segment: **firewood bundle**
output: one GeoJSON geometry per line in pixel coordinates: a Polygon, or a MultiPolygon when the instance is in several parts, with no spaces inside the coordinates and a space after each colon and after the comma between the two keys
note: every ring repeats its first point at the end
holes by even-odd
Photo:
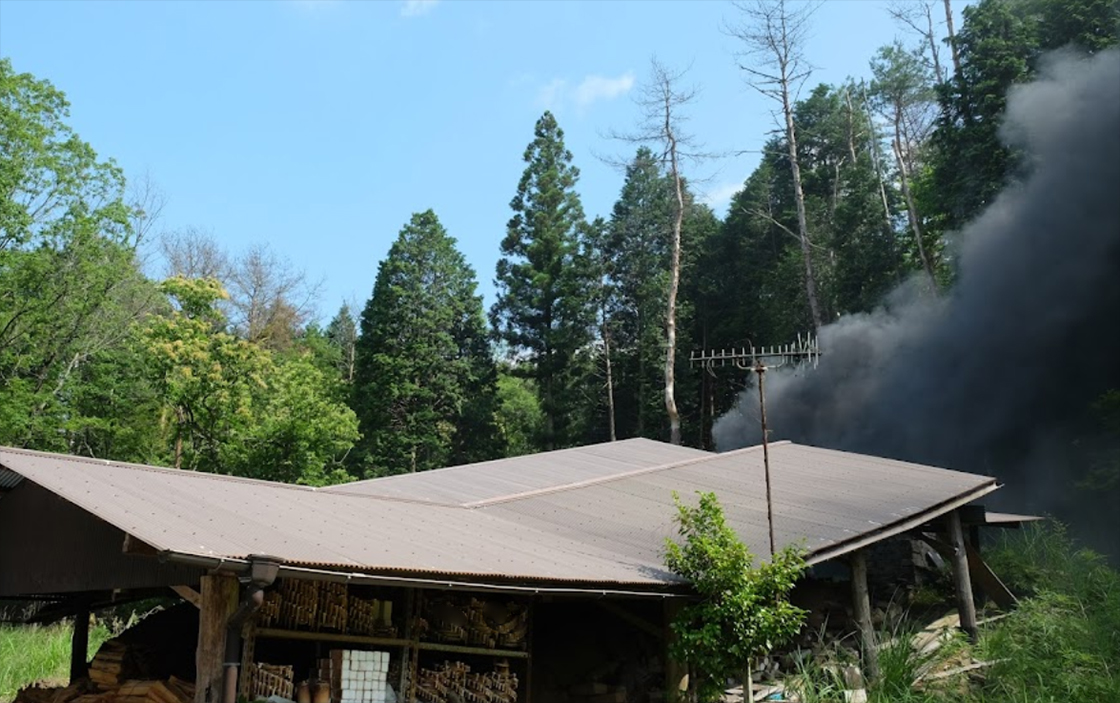
{"type": "Polygon", "coordinates": [[[387,637],[396,637],[396,629],[392,624],[392,608],[393,604],[391,600],[367,599],[351,595],[349,599],[349,632],[363,635],[387,637]]]}
{"type": "Polygon", "coordinates": [[[423,668],[419,671],[417,681],[417,699],[423,703],[516,703],[517,699],[518,680],[516,675],[510,673],[508,662],[501,661],[496,664],[494,671],[472,673],[469,666],[462,662],[445,662],[432,669],[423,668]]]}
{"type": "Polygon", "coordinates": [[[21,690],[14,699],[18,703],[193,703],[194,695],[194,685],[173,677],[165,681],[150,681],[130,680],[119,686],[114,686],[106,690],[90,692],[92,682],[73,685],[62,688],[42,688],[34,687],[21,690]]]}
{"type": "Polygon", "coordinates": [[[319,629],[323,629],[343,632],[347,631],[348,608],[347,604],[348,600],[347,586],[343,583],[319,582],[318,612],[317,625],[319,629]]]}
{"type": "Polygon", "coordinates": [[[263,627],[272,627],[280,625],[280,620],[282,596],[278,591],[266,591],[261,607],[258,609],[257,618],[257,623],[263,627]]]}
{"type": "Polygon", "coordinates": [[[262,663],[251,663],[246,666],[249,673],[249,682],[250,700],[266,699],[271,696],[276,695],[291,700],[293,696],[294,687],[293,683],[294,673],[292,666],[285,666],[262,663]]]}
{"type": "Polygon", "coordinates": [[[278,624],[283,627],[293,629],[312,629],[318,624],[319,596],[319,585],[315,582],[292,579],[284,579],[279,589],[280,601],[278,624]]]}

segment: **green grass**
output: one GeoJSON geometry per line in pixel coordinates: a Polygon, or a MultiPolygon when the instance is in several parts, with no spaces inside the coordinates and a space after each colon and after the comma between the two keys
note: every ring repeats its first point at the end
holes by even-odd
{"type": "MultiPolygon", "coordinates": [[[[13,700],[18,690],[34,682],[47,682],[51,685],[64,685],[68,682],[69,671],[72,624],[68,622],[47,626],[20,626],[0,625],[0,703],[8,703],[13,700]]],[[[105,625],[91,626],[89,651],[91,656],[111,634],[105,625]]]]}

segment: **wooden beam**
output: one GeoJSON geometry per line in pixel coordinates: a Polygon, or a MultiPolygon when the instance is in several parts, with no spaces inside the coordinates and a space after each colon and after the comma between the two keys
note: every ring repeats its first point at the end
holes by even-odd
{"type": "Polygon", "coordinates": [[[236,576],[225,572],[201,576],[200,593],[199,630],[196,654],[196,686],[195,703],[222,703],[223,677],[223,668],[228,620],[236,608],[239,594],[239,583],[236,576]]]}
{"type": "Polygon", "coordinates": [[[871,611],[868,585],[866,551],[861,549],[851,553],[849,561],[851,572],[851,591],[854,617],[860,638],[865,678],[870,679],[877,679],[879,670],[875,635],[871,619],[871,611]]]}
{"type": "Polygon", "coordinates": [[[1010,610],[1016,606],[1018,601],[1014,595],[985,562],[979,552],[970,545],[966,545],[966,551],[970,576],[981,588],[983,593],[990,598],[1002,609],[1006,611],[1010,610]]]}
{"type": "Polygon", "coordinates": [[[952,553],[952,565],[961,625],[961,629],[967,633],[971,640],[975,641],[977,637],[977,619],[967,556],[967,546],[965,542],[959,511],[952,511],[946,517],[952,553]]]}
{"type": "Polygon", "coordinates": [[[90,599],[85,596],[80,596],[75,614],[71,646],[70,681],[71,686],[88,676],[88,658],[90,611],[90,599]]]}
{"type": "Polygon", "coordinates": [[[201,608],[201,595],[191,587],[183,585],[176,586],[170,586],[171,589],[184,600],[192,604],[197,608],[201,608]]]}
{"type": "Polygon", "coordinates": [[[618,605],[605,600],[596,600],[595,603],[603,609],[625,621],[626,622],[658,639],[665,637],[666,633],[663,627],[659,627],[618,605]]]}

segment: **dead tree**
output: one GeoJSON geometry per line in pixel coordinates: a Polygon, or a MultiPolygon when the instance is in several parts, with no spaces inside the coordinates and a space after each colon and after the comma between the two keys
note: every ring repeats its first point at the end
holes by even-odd
{"type": "Polygon", "coordinates": [[[637,132],[623,134],[612,132],[610,137],[632,143],[658,145],[659,158],[670,180],[673,190],[670,230],[670,277],[665,316],[666,346],[664,360],[664,402],[670,426],[670,441],[674,444],[681,444],[681,424],[675,396],[675,363],[677,347],[677,303],[680,281],[683,222],[687,206],[682,168],[683,161],[698,161],[706,156],[697,151],[693,138],[682,130],[684,109],[697,99],[698,88],[681,85],[687,70],[672,70],[653,58],[649,80],[639,88],[635,101],[642,112],[637,132]]]}
{"type": "Polygon", "coordinates": [[[892,126],[892,148],[898,169],[899,183],[907,209],[908,218],[922,265],[929,279],[932,291],[938,289],[933,260],[925,246],[921,220],[911,188],[911,181],[917,165],[919,151],[930,135],[934,122],[934,89],[926,68],[915,54],[904,49],[900,43],[883,48],[870,64],[874,78],[871,89],[873,105],[892,126]]]}
{"type": "Polygon", "coordinates": [[[944,0],[944,7],[946,18],[947,39],[951,50],[951,54],[954,67],[955,75],[960,76],[961,72],[959,53],[955,33],[951,4],[950,0],[944,0]]]}
{"type": "Polygon", "coordinates": [[[929,58],[929,65],[937,82],[942,84],[947,78],[941,64],[938,38],[933,18],[934,10],[934,0],[897,0],[888,7],[888,12],[893,19],[901,25],[918,35],[924,45],[928,48],[929,58]]]}
{"type": "Polygon", "coordinates": [[[739,66],[747,75],[747,83],[761,94],[780,104],[780,123],[786,138],[798,221],[798,237],[804,265],[806,294],[815,331],[823,325],[812,258],[812,244],[808,229],[806,209],[797,146],[797,131],[794,119],[794,104],[801,87],[812,71],[805,60],[803,52],[809,29],[811,16],[819,5],[812,3],[789,3],[784,0],[754,0],[753,2],[735,4],[742,16],[742,23],[727,27],[727,32],[740,41],[739,66]]]}

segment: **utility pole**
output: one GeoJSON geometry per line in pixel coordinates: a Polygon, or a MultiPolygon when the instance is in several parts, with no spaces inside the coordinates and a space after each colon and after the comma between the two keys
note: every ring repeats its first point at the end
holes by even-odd
{"type": "Polygon", "coordinates": [[[692,366],[698,365],[714,375],[714,369],[728,366],[756,373],[759,395],[760,419],[763,453],[770,554],[772,559],[777,550],[774,529],[772,491],[768,449],[768,430],[766,416],[764,375],[767,371],[789,365],[811,363],[816,367],[821,354],[818,340],[811,333],[803,339],[799,336],[795,343],[774,347],[756,348],[752,345],[748,347],[726,350],[694,351],[689,359],[692,366]]]}

